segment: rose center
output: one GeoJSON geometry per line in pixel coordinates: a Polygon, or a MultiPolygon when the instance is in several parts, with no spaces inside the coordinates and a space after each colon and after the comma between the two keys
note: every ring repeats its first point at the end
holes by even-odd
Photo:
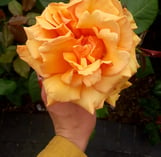
{"type": "Polygon", "coordinates": [[[95,36],[81,36],[79,40],[78,39],[78,44],[77,44],[73,46],[73,50],[76,56],[78,61],[79,61],[80,64],[80,60],[81,62],[82,58],[86,58],[88,64],[92,63],[97,60],[100,59],[102,59],[104,57],[106,50],[105,52],[105,47],[102,41],[102,40],[99,39],[95,36]]]}

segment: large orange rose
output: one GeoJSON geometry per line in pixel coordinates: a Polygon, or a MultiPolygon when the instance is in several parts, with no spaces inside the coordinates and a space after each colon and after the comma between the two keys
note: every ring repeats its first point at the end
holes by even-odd
{"type": "Polygon", "coordinates": [[[68,4],[62,3],[52,3],[43,11],[42,15],[37,17],[35,25],[25,29],[28,39],[25,46],[17,46],[17,51],[20,57],[30,65],[39,75],[43,77],[43,85],[47,95],[47,105],[53,104],[56,102],[72,102],[81,106],[91,113],[94,113],[95,109],[102,107],[105,101],[112,105],[114,105],[119,96],[120,91],[130,85],[128,79],[137,71],[138,65],[135,54],[135,48],[139,41],[139,39],[133,31],[136,27],[135,23],[131,14],[126,8],[123,8],[118,0],[71,0],[68,4]]]}

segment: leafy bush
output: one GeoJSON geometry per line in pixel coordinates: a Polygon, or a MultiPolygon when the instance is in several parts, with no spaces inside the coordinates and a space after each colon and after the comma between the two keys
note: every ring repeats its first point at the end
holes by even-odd
{"type": "MultiPolygon", "coordinates": [[[[16,45],[19,44],[23,44],[26,40],[26,35],[23,28],[23,25],[28,26],[32,25],[36,22],[35,21],[34,17],[38,15],[42,11],[35,7],[35,0],[28,0],[30,1],[23,0],[21,3],[15,0],[3,0],[5,1],[0,1],[0,5],[2,9],[0,11],[0,88],[0,98],[1,102],[5,102],[2,100],[4,100],[12,104],[19,105],[23,104],[24,102],[23,101],[26,96],[26,95],[30,95],[32,101],[35,102],[40,100],[40,89],[37,81],[37,77],[35,73],[31,70],[29,66],[17,56],[16,49],[16,45]]],[[[39,8],[40,3],[36,6],[39,8]]]]}

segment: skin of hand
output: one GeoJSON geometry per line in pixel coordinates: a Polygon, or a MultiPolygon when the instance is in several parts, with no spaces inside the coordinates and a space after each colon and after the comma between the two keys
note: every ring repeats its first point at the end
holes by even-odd
{"type": "MultiPolygon", "coordinates": [[[[88,143],[89,138],[96,124],[96,114],[93,115],[91,114],[81,107],[79,105],[68,102],[63,103],[59,103],[59,102],[52,105],[46,107],[52,120],[54,127],[56,135],[62,136],[66,138],[70,141],[76,145],[83,151],[85,151],[86,148],[88,143]]],[[[44,89],[42,87],[42,93],[41,91],[42,98],[45,104],[46,104],[46,97],[44,89]]]]}

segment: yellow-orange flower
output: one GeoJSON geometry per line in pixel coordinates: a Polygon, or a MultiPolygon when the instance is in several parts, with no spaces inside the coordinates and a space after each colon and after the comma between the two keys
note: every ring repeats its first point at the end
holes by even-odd
{"type": "Polygon", "coordinates": [[[30,65],[39,75],[43,77],[43,85],[47,95],[47,105],[53,104],[56,102],[67,102],[69,101],[80,105],[91,113],[94,113],[95,109],[103,107],[104,101],[106,101],[112,105],[114,105],[119,96],[120,91],[130,85],[128,79],[137,71],[138,65],[135,54],[135,48],[139,41],[139,39],[133,31],[136,27],[135,21],[129,11],[125,8],[123,8],[118,0],[72,0],[68,3],[50,3],[43,12],[42,15],[36,18],[36,24],[30,27],[25,28],[28,39],[25,45],[17,47],[17,51],[20,57],[30,65]]]}

